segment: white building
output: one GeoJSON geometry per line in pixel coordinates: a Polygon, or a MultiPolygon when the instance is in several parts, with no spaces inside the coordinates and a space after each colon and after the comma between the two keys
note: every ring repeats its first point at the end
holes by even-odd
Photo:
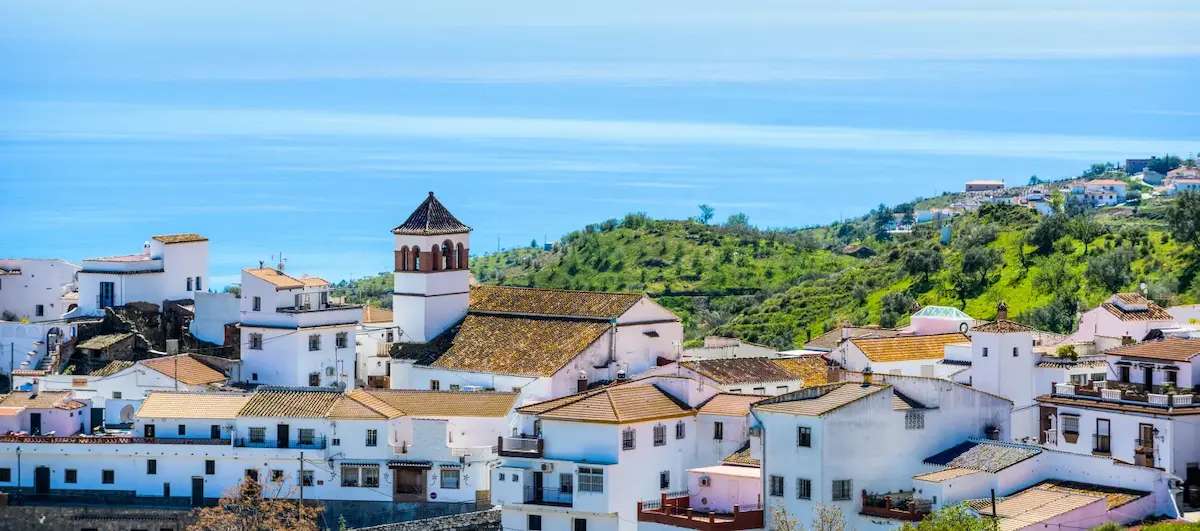
{"type": "Polygon", "coordinates": [[[190,334],[199,340],[216,345],[225,345],[226,331],[228,325],[236,325],[240,320],[240,306],[238,297],[231,293],[218,293],[196,292],[194,296],[194,317],[188,325],[190,334]]]}
{"type": "Polygon", "coordinates": [[[208,239],[196,234],[156,235],[144,244],[141,254],[85,259],[78,274],[79,307],[66,316],[89,315],[102,315],[104,308],[136,302],[146,302],[160,305],[166,300],[192,299],[195,291],[205,291],[208,280],[208,239]]]}
{"type": "Polygon", "coordinates": [[[963,364],[953,362],[970,349],[970,339],[962,332],[907,336],[899,336],[890,338],[848,339],[830,353],[829,358],[845,369],[857,372],[869,369],[877,374],[890,374],[950,378],[964,370],[963,364]]]}
{"type": "Polygon", "coordinates": [[[1082,202],[1092,207],[1110,206],[1125,202],[1127,184],[1123,181],[1110,179],[1098,179],[1071,185],[1069,200],[1073,201],[1082,202]]]}
{"type": "Polygon", "coordinates": [[[43,391],[35,386],[31,391],[13,391],[0,398],[0,434],[24,436],[58,436],[62,437],[91,432],[87,420],[90,415],[90,404],[85,400],[76,400],[69,391],[43,391]]]}
{"type": "Polygon", "coordinates": [[[1195,192],[1200,191],[1200,178],[1194,177],[1179,177],[1172,179],[1170,179],[1167,188],[1168,195],[1174,195],[1185,192],[1195,192]]]}
{"type": "Polygon", "coordinates": [[[392,311],[378,307],[364,306],[362,321],[357,328],[355,341],[357,361],[356,372],[360,381],[358,386],[372,388],[390,388],[391,349],[398,335],[394,322],[394,315],[392,311]]]}
{"type": "Polygon", "coordinates": [[[1165,310],[1139,293],[1119,293],[1114,295],[1098,307],[1090,310],[1081,315],[1078,330],[1067,338],[1067,342],[1085,342],[1094,341],[1098,337],[1117,338],[1128,337],[1135,341],[1143,341],[1153,330],[1173,327],[1176,319],[1165,310]]]}
{"type": "MultiPolygon", "coordinates": [[[[1007,438],[1012,403],[1003,398],[942,379],[905,376],[876,376],[882,383],[844,382],[814,387],[768,399],[751,407],[764,432],[761,464],[767,506],[780,506],[799,522],[812,522],[815,504],[836,505],[846,518],[846,529],[894,528],[899,522],[877,525],[861,510],[867,504],[862,493],[877,497],[912,489],[912,476],[926,470],[919,459],[971,437],[1007,438]]],[[[768,509],[766,529],[775,528],[768,509]]]]}
{"type": "Polygon", "coordinates": [[[459,321],[466,315],[470,280],[469,263],[469,237],[470,227],[458,221],[431,193],[417,208],[405,222],[393,229],[395,261],[393,307],[395,323],[401,334],[400,342],[427,343],[459,321]]]}
{"type": "Polygon", "coordinates": [[[59,259],[0,259],[0,320],[35,322],[58,320],[66,313],[74,309],[64,304],[64,297],[75,290],[75,276],[81,267],[59,259]]]}
{"type": "Polygon", "coordinates": [[[834,370],[823,357],[810,355],[790,358],[740,358],[691,360],[663,366],[647,371],[644,375],[672,375],[690,378],[717,388],[723,392],[751,394],[765,396],[782,394],[808,386],[827,384],[830,371],[834,370]]]}
{"type": "Polygon", "coordinates": [[[334,304],[329,301],[331,290],[329,282],[316,277],[286,275],[282,269],[260,267],[243,269],[240,300],[242,376],[251,384],[322,387],[354,387],[356,380],[356,348],[353,341],[362,316],[362,306],[334,304]]]}
{"type": "Polygon", "coordinates": [[[784,357],[781,353],[773,348],[744,341],[737,338],[706,336],[701,347],[690,348],[683,351],[683,360],[690,360],[745,358],[765,358],[784,357]]]}

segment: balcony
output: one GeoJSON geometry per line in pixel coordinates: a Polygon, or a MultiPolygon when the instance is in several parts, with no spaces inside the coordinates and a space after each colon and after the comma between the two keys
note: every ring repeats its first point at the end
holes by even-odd
{"type": "Polygon", "coordinates": [[[1145,406],[1167,408],[1200,406],[1198,403],[1194,403],[1192,389],[1184,390],[1188,394],[1181,394],[1179,389],[1156,385],[1149,388],[1141,384],[1105,381],[1096,381],[1089,385],[1055,384],[1053,388],[1053,395],[1086,398],[1114,402],[1134,403],[1145,406]]]}
{"type": "Polygon", "coordinates": [[[1092,453],[1095,455],[1111,456],[1111,436],[1105,435],[1093,434],[1093,449],[1092,453]]]}
{"type": "Polygon", "coordinates": [[[544,453],[544,440],[540,438],[526,437],[499,437],[497,446],[500,457],[512,457],[541,458],[544,453]]]}
{"type": "Polygon", "coordinates": [[[859,514],[911,521],[919,521],[932,512],[932,504],[930,500],[922,499],[915,497],[915,491],[875,494],[869,494],[863,490],[862,495],[862,508],[859,514]]]}
{"type": "Polygon", "coordinates": [[[1043,430],[1043,439],[1042,443],[1046,445],[1058,445],[1058,430],[1056,429],[1043,430]]]}
{"type": "Polygon", "coordinates": [[[573,503],[573,491],[569,489],[538,488],[534,486],[524,486],[524,494],[523,503],[527,504],[560,507],[572,507],[573,503]]]}
{"type": "Polygon", "coordinates": [[[763,508],[761,504],[743,505],[734,505],[731,513],[721,513],[697,511],[690,507],[690,499],[686,492],[663,494],[659,500],[638,502],[638,521],[703,531],[734,531],[764,528],[763,508]]]}
{"type": "Polygon", "coordinates": [[[262,439],[263,440],[256,440],[249,438],[239,438],[234,441],[234,447],[253,448],[282,449],[302,449],[321,450],[326,448],[326,438],[323,436],[310,439],[287,440],[283,441],[262,439]]]}
{"type": "Polygon", "coordinates": [[[494,445],[492,446],[481,446],[461,447],[451,448],[451,456],[458,458],[465,459],[469,461],[490,461],[499,455],[499,447],[494,445]]]}
{"type": "Polygon", "coordinates": [[[66,436],[40,435],[27,435],[16,433],[0,436],[0,443],[39,443],[68,444],[154,444],[177,445],[230,445],[230,439],[191,438],[169,438],[117,436],[78,435],[66,436]]]}

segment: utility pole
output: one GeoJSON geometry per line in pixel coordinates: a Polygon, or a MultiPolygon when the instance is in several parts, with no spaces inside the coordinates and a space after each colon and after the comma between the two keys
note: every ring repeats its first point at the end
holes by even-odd
{"type": "Polygon", "coordinates": [[[299,490],[298,513],[298,517],[303,514],[303,499],[304,477],[304,454],[302,450],[299,457],[300,465],[299,490]]]}
{"type": "Polygon", "coordinates": [[[992,526],[994,530],[998,531],[998,518],[996,510],[995,490],[994,487],[991,491],[991,497],[992,519],[992,526]]]}

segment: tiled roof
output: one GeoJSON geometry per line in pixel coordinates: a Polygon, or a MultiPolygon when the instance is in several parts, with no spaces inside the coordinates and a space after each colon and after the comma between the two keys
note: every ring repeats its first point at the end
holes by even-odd
{"type": "Polygon", "coordinates": [[[1106,354],[1118,355],[1145,359],[1164,360],[1184,362],[1191,361],[1193,357],[1200,355],[1200,339],[1167,337],[1163,339],[1142,342],[1107,350],[1106,354]]]}
{"type": "MultiPolygon", "coordinates": [[[[996,524],[996,531],[1013,531],[1033,527],[1038,524],[1066,514],[1101,500],[1100,497],[1084,495],[1039,488],[1030,488],[996,502],[996,511],[998,518],[996,524]]],[[[990,503],[967,503],[970,507],[983,515],[992,516],[990,503]]]]}
{"type": "Polygon", "coordinates": [[[927,409],[924,405],[911,398],[897,390],[893,388],[893,410],[927,409]]]}
{"type": "Polygon", "coordinates": [[[470,227],[462,223],[456,218],[434,197],[432,190],[428,196],[414,211],[406,221],[392,230],[394,234],[417,235],[435,235],[465,233],[471,231],[470,227]]]}
{"type": "Polygon", "coordinates": [[[1022,324],[1004,319],[998,319],[998,320],[986,323],[978,326],[973,329],[974,332],[993,333],[1010,333],[1033,332],[1033,328],[1022,324]]]}
{"type": "Polygon", "coordinates": [[[328,389],[284,388],[259,388],[238,414],[239,417],[299,417],[318,418],[325,417],[342,396],[339,392],[328,389]]]}
{"type": "Polygon", "coordinates": [[[768,399],[753,408],[764,411],[786,413],[809,416],[819,416],[889,388],[889,386],[877,385],[865,385],[855,382],[850,383],[839,383],[807,388],[768,399]]]}
{"type": "Polygon", "coordinates": [[[302,281],[273,268],[265,267],[258,268],[245,268],[243,271],[255,277],[268,282],[276,287],[276,290],[295,289],[303,288],[304,284],[302,281]]]}
{"type": "Polygon", "coordinates": [[[1122,181],[1117,180],[1105,179],[1098,179],[1086,182],[1087,185],[1125,185],[1126,183],[1122,181]]]}
{"type": "Polygon", "coordinates": [[[1104,360],[1095,360],[1080,362],[1073,362],[1068,360],[1064,361],[1057,361],[1047,358],[1043,358],[1043,360],[1036,364],[1036,367],[1043,368],[1047,368],[1066,369],[1083,367],[1088,368],[1106,367],[1108,363],[1104,360]]]}
{"type": "Polygon", "coordinates": [[[1108,510],[1112,510],[1146,496],[1150,494],[1149,492],[1079,482],[1058,480],[1046,480],[1031,488],[1038,488],[1105,498],[1108,510]]]}
{"type": "Polygon", "coordinates": [[[389,419],[396,418],[406,415],[403,411],[398,409],[363,389],[356,389],[347,393],[347,397],[359,403],[377,413],[389,419]]]}
{"type": "Polygon", "coordinates": [[[331,284],[323,278],[304,275],[296,280],[298,280],[306,287],[313,287],[328,286],[331,284]]]}
{"type": "Polygon", "coordinates": [[[722,462],[726,464],[757,467],[761,466],[760,460],[752,457],[750,447],[751,441],[746,441],[738,450],[723,459],[722,462]]]}
{"type": "Polygon", "coordinates": [[[517,409],[523,413],[537,411],[538,416],[545,419],[605,423],[629,423],[694,415],[695,411],[666,392],[651,384],[626,384],[571,396],[553,400],[554,404],[552,408],[538,408],[536,404],[517,409]]]}
{"type": "Polygon", "coordinates": [[[110,362],[106,365],[96,370],[91,371],[89,375],[102,377],[106,376],[110,376],[120,371],[133,366],[135,362],[120,360],[115,360],[110,362]]]}
{"type": "Polygon", "coordinates": [[[610,329],[608,322],[471,314],[455,327],[448,350],[428,364],[432,366],[456,370],[530,376],[551,376],[610,329]]]}
{"type": "Polygon", "coordinates": [[[474,312],[507,313],[531,315],[558,316],[603,319],[617,319],[644,297],[644,294],[556,290],[485,285],[475,285],[470,288],[470,310],[474,312]]]}
{"type": "MultiPolygon", "coordinates": [[[[383,404],[411,416],[438,417],[506,417],[512,410],[520,393],[488,391],[469,392],[465,391],[386,390],[366,390],[361,392],[376,399],[383,404]]],[[[361,399],[365,404],[372,405],[368,400],[361,399]]]]}
{"type": "Polygon", "coordinates": [[[27,391],[14,391],[4,395],[0,402],[0,407],[19,407],[39,409],[47,409],[56,407],[59,403],[67,400],[71,394],[70,391],[44,391],[35,395],[31,392],[27,391]]]}
{"type": "Polygon", "coordinates": [[[162,235],[152,236],[152,239],[165,244],[171,244],[197,242],[207,241],[209,239],[194,233],[181,233],[183,234],[162,235]]]}
{"type": "Polygon", "coordinates": [[[993,441],[971,440],[958,445],[925,459],[926,464],[951,467],[964,468],[994,473],[1040,454],[1042,450],[1036,447],[1011,444],[993,441]]]}
{"type": "Polygon", "coordinates": [[[79,295],[77,291],[73,291],[63,295],[62,300],[77,300],[79,299],[79,295]]]}
{"type": "Polygon", "coordinates": [[[891,329],[864,327],[839,327],[831,330],[804,344],[804,348],[831,351],[837,347],[842,341],[843,330],[848,330],[849,338],[875,338],[894,337],[898,336],[901,332],[891,329]]]}
{"type": "Polygon", "coordinates": [[[328,412],[326,418],[341,420],[384,420],[392,418],[347,395],[342,395],[328,412]]]}
{"type": "Polygon", "coordinates": [[[1116,303],[1102,303],[1102,307],[1123,321],[1173,321],[1173,316],[1156,304],[1152,302],[1147,303],[1148,310],[1127,310],[1120,308],[1116,303]]]}
{"type": "Polygon", "coordinates": [[[913,476],[913,479],[937,483],[972,474],[979,473],[979,471],[965,468],[949,468],[941,470],[913,476]]]}
{"type": "Polygon", "coordinates": [[[802,380],[803,386],[825,385],[828,381],[828,371],[830,366],[825,358],[818,356],[801,356],[803,357],[771,359],[773,363],[802,380]]]}
{"type": "Polygon", "coordinates": [[[907,361],[944,358],[945,347],[952,344],[969,342],[970,340],[966,335],[959,333],[951,333],[875,339],[852,339],[851,342],[862,351],[873,362],[884,362],[907,361]]]}
{"type": "Polygon", "coordinates": [[[136,415],[141,418],[194,418],[217,419],[234,419],[238,413],[250,401],[250,393],[227,393],[207,392],[199,393],[160,391],[153,391],[144,399],[136,415]]]}
{"type": "Polygon", "coordinates": [[[173,356],[169,356],[145,360],[141,362],[146,367],[173,378],[187,385],[204,385],[222,382],[228,379],[224,374],[200,362],[185,353],[173,356]]]}
{"type": "Polygon", "coordinates": [[[707,400],[699,406],[698,412],[702,414],[706,414],[730,416],[744,416],[749,414],[751,404],[770,397],[766,395],[754,395],[730,393],[720,393],[707,400]]]}
{"type": "Polygon", "coordinates": [[[729,359],[715,359],[684,361],[681,365],[722,385],[793,380],[800,377],[768,358],[731,358],[729,359]]]}
{"type": "Polygon", "coordinates": [[[371,306],[363,306],[363,314],[362,323],[367,324],[372,324],[389,323],[393,322],[394,316],[393,311],[382,308],[371,306]]]}
{"type": "Polygon", "coordinates": [[[78,345],[77,348],[86,349],[103,349],[114,345],[134,335],[132,333],[124,332],[118,333],[95,336],[78,345]]]}
{"type": "Polygon", "coordinates": [[[1113,297],[1125,304],[1149,304],[1150,301],[1143,294],[1135,292],[1130,292],[1128,293],[1117,293],[1113,295],[1113,297]]]}

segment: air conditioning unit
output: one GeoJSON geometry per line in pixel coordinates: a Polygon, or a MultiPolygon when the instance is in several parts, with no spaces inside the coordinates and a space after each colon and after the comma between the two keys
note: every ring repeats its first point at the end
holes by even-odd
{"type": "Polygon", "coordinates": [[[554,468],[553,464],[551,463],[542,463],[541,466],[541,471],[544,472],[552,472],[554,468]]]}
{"type": "Polygon", "coordinates": [[[708,476],[701,476],[699,479],[699,483],[700,487],[707,487],[711,486],[711,478],[708,476]]]}

